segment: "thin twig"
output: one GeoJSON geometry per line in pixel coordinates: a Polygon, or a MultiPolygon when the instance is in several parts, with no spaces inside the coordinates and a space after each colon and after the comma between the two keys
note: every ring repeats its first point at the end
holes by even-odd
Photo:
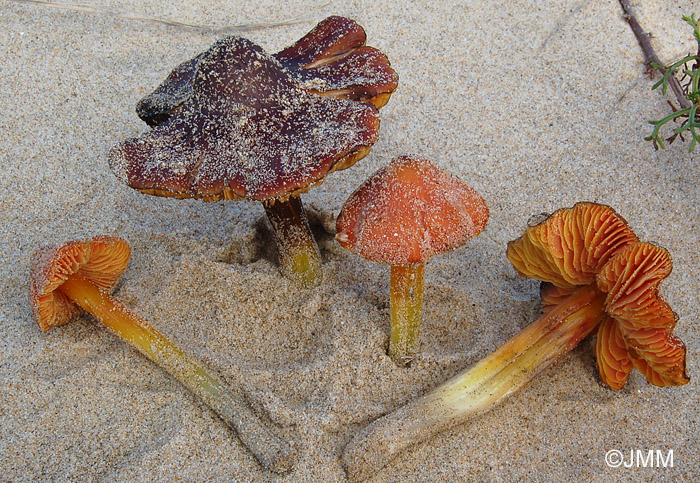
{"type": "Polygon", "coordinates": [[[568,21],[582,10],[586,6],[591,2],[588,0],[579,4],[567,15],[562,19],[559,20],[553,30],[550,31],[550,32],[541,44],[538,49],[538,51],[543,51],[547,44],[552,38],[555,35],[563,28],[568,21]]]}
{"type": "Polygon", "coordinates": [[[635,79],[627,86],[622,94],[618,97],[616,101],[612,106],[608,107],[606,115],[606,119],[610,118],[613,114],[617,112],[619,106],[625,99],[634,88],[639,84],[643,77],[643,75],[640,75],[635,79]]]}
{"type": "Polygon", "coordinates": [[[227,26],[203,25],[192,24],[156,18],[109,10],[105,8],[92,7],[85,5],[66,3],[57,3],[40,0],[9,0],[17,3],[38,5],[49,8],[69,10],[74,11],[101,15],[123,19],[141,21],[169,26],[187,30],[200,31],[217,34],[225,34],[235,32],[245,32],[295,24],[301,22],[313,13],[329,6],[335,2],[329,2],[314,9],[279,22],[242,24],[227,26]]]}
{"type": "MultiPolygon", "coordinates": [[[[639,43],[645,56],[645,61],[648,66],[654,67],[660,71],[662,75],[666,73],[666,69],[659,67],[665,65],[659,58],[653,48],[649,39],[651,35],[644,31],[634,15],[628,0],[618,0],[623,10],[625,20],[627,21],[639,43]]],[[[684,95],[683,90],[678,80],[675,75],[671,75],[668,82],[682,109],[690,108],[692,105],[688,99],[684,95]]]]}

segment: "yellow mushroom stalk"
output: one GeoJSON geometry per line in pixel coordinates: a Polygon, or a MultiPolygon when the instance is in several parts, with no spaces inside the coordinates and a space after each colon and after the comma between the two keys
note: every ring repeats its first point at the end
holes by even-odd
{"type": "Polygon", "coordinates": [[[391,326],[389,344],[389,355],[396,364],[400,366],[408,364],[420,351],[420,328],[422,316],[425,263],[418,263],[414,265],[391,265],[390,286],[390,314],[391,326]]]}
{"type": "Polygon", "coordinates": [[[610,207],[589,203],[580,203],[571,209],[559,210],[542,223],[528,229],[524,236],[509,244],[507,256],[518,272],[544,280],[541,292],[544,309],[542,316],[477,364],[419,398],[370,424],[353,438],[344,450],[343,463],[351,481],[362,481],[386,466],[393,458],[407,448],[489,409],[520,389],[542,371],[561,358],[597,328],[597,361],[602,381],[615,390],[623,386],[632,367],[638,368],[650,383],[661,386],[682,385],[689,381],[685,371],[685,345],[670,332],[675,324],[675,315],[657,293],[659,284],[670,272],[670,259],[666,251],[651,244],[639,242],[623,220],[610,207]]]}
{"type": "Polygon", "coordinates": [[[294,281],[301,287],[310,288],[319,285],[322,279],[321,257],[319,249],[310,228],[300,196],[290,196],[288,200],[280,201],[270,201],[263,204],[276,241],[281,272],[287,278],[294,281]]]}
{"type": "Polygon", "coordinates": [[[89,240],[68,242],[57,247],[48,247],[38,251],[34,258],[30,298],[33,312],[40,327],[46,331],[53,327],[67,323],[81,313],[81,309],[91,314],[121,338],[172,375],[212,408],[227,425],[234,429],[243,443],[266,469],[283,474],[291,468],[295,454],[290,445],[273,434],[247,404],[241,391],[225,385],[217,374],[155,329],[147,322],[133,313],[109,294],[128,261],[130,250],[125,241],[117,238],[99,237],[89,240]]]}

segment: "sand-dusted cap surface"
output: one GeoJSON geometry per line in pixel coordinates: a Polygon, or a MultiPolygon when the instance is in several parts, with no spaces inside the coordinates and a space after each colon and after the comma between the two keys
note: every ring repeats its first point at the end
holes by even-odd
{"type": "Polygon", "coordinates": [[[398,85],[398,74],[391,68],[388,58],[376,48],[365,46],[366,36],[364,29],[354,21],[343,17],[333,16],[324,20],[305,36],[293,45],[274,55],[285,67],[289,68],[293,76],[300,81],[305,88],[325,96],[368,101],[380,108],[385,104],[398,85]]]}
{"type": "Polygon", "coordinates": [[[424,262],[433,255],[442,253],[460,246],[484,229],[488,219],[489,211],[482,197],[469,185],[453,176],[438,169],[431,161],[407,156],[403,156],[393,160],[390,164],[373,175],[348,198],[337,221],[337,238],[344,247],[372,261],[394,265],[400,265],[424,262]]]}
{"type": "Polygon", "coordinates": [[[364,45],[366,41],[366,34],[363,28],[353,20],[339,16],[330,16],[322,21],[303,37],[290,46],[274,55],[285,66],[293,69],[314,67],[326,63],[331,62],[345,56],[353,50],[364,45]]]}
{"type": "Polygon", "coordinates": [[[197,67],[207,52],[205,51],[177,66],[153,92],[139,101],[136,107],[136,111],[139,117],[150,126],[154,127],[167,121],[174,113],[192,94],[192,87],[197,67]]]}
{"type": "Polygon", "coordinates": [[[344,158],[368,149],[377,139],[379,122],[376,108],[372,104],[317,96],[300,87],[280,64],[258,46],[243,38],[229,37],[214,44],[199,64],[193,83],[192,95],[177,114],[144,136],[117,145],[110,153],[110,165],[117,176],[132,187],[162,195],[211,199],[238,198],[261,200],[286,197],[322,180],[344,158]]]}
{"type": "MultiPolygon", "coordinates": [[[[386,55],[373,47],[365,46],[366,34],[363,28],[353,20],[338,16],[331,16],[321,22],[308,33],[292,45],[273,55],[297,82],[310,91],[327,96],[372,102],[378,109],[386,104],[398,85],[398,75],[392,68],[386,55]]],[[[154,126],[165,122],[191,95],[195,73],[206,51],[176,67],[157,89],[139,102],[136,109],[138,114],[147,124],[154,126]]]]}
{"type": "Polygon", "coordinates": [[[424,266],[431,256],[449,251],[461,246],[484,229],[488,220],[489,210],[483,198],[467,183],[441,170],[429,160],[412,156],[400,156],[378,171],[353,192],[343,206],[336,222],[336,240],[345,248],[369,260],[391,266],[390,298],[391,314],[391,326],[389,354],[398,366],[410,365],[419,352],[424,286],[424,266]]]}

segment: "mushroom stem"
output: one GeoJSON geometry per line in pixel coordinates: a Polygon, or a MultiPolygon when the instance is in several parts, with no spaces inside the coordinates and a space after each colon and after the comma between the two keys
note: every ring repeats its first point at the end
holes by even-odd
{"type": "Polygon", "coordinates": [[[598,325],[606,296],[593,285],[582,287],[512,338],[495,351],[468,370],[461,373],[430,392],[372,423],[354,437],[344,450],[343,462],[351,481],[361,481],[375,474],[406,448],[431,437],[486,410],[520,389],[539,373],[570,351],[598,325]]]}
{"type": "Polygon", "coordinates": [[[418,353],[420,342],[420,328],[422,313],[424,282],[424,263],[410,265],[396,265],[391,267],[390,295],[391,317],[391,329],[389,349],[389,355],[396,364],[400,366],[408,365],[418,353]]]}
{"type": "Polygon", "coordinates": [[[272,227],[277,245],[281,272],[287,277],[305,288],[311,288],[320,284],[322,277],[320,255],[318,247],[309,226],[301,200],[298,196],[291,196],[285,201],[278,201],[264,203],[265,210],[272,227]]]}
{"type": "Polygon", "coordinates": [[[235,430],[243,443],[266,469],[279,473],[287,472],[290,468],[294,457],[292,449],[289,445],[272,434],[246,403],[244,395],[240,391],[227,388],[213,371],[178,347],[144,320],[133,313],[110,295],[104,292],[80,274],[74,273],[68,277],[58,289],[67,296],[147,357],[162,367],[182,383],[213,409],[226,424],[235,430]]]}

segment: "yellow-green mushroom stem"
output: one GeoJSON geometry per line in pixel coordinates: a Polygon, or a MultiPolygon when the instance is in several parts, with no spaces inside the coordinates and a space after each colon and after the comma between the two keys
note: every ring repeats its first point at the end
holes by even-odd
{"type": "Polygon", "coordinates": [[[226,424],[235,430],[243,443],[256,457],[265,468],[278,473],[285,473],[290,469],[294,458],[293,448],[272,434],[246,404],[243,395],[225,386],[216,374],[192,356],[181,349],[144,320],[133,313],[110,295],[103,291],[77,272],[70,275],[58,289],[81,307],[100,321],[120,337],[167,371],[194,393],[217,413],[226,424]]]}
{"type": "Polygon", "coordinates": [[[298,196],[290,196],[287,200],[264,203],[265,210],[273,230],[278,250],[278,255],[282,274],[304,288],[312,288],[319,285],[322,280],[322,273],[319,249],[311,232],[301,200],[298,196]]]}
{"type": "Polygon", "coordinates": [[[570,351],[597,326],[601,319],[605,295],[594,286],[583,286],[504,344],[494,352],[469,369],[459,374],[430,392],[372,423],[354,437],[344,450],[343,463],[351,481],[361,481],[370,477],[387,465],[401,452],[414,444],[427,440],[436,434],[487,410],[524,386],[539,373],[570,351]]]}
{"type": "Polygon", "coordinates": [[[397,265],[391,267],[390,293],[391,323],[389,354],[393,361],[400,366],[408,365],[416,356],[420,347],[420,329],[422,314],[424,283],[424,263],[409,265],[397,265]]]}

